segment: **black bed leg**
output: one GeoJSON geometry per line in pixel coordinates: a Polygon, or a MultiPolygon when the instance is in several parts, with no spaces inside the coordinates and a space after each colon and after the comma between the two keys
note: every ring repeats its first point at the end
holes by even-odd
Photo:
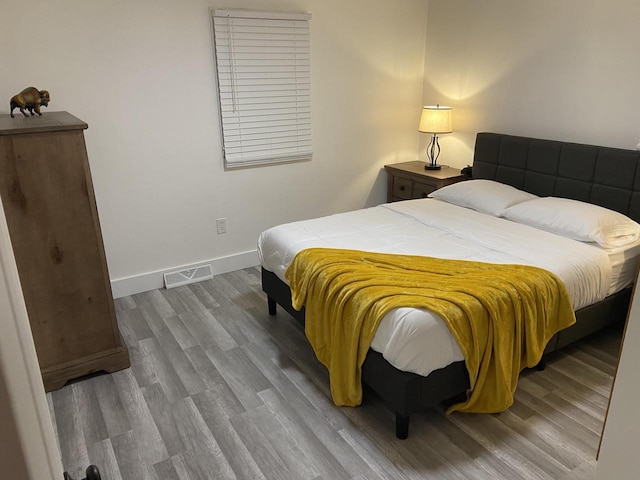
{"type": "Polygon", "coordinates": [[[275,300],[270,297],[268,297],[268,311],[269,315],[276,315],[276,306],[277,304],[275,300]]]}
{"type": "Polygon", "coordinates": [[[403,440],[408,438],[409,425],[410,417],[409,415],[403,415],[399,413],[396,413],[396,437],[403,440]]]}
{"type": "Polygon", "coordinates": [[[541,359],[539,363],[534,367],[537,371],[544,371],[546,367],[546,363],[544,359],[541,359]]]}

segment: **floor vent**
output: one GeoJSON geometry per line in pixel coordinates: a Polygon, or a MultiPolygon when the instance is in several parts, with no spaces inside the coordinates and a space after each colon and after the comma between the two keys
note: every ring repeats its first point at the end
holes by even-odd
{"type": "Polygon", "coordinates": [[[200,266],[175,272],[164,273],[164,280],[165,288],[168,289],[205,280],[213,278],[212,268],[210,264],[200,266]]]}

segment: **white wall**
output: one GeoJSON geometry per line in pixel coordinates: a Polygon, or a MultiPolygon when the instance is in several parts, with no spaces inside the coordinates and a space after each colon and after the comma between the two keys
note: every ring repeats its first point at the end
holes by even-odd
{"type": "MultiPolygon", "coordinates": [[[[322,0],[230,0],[217,2],[202,0],[118,0],[107,2],[92,0],[3,2],[2,11],[5,21],[0,32],[0,63],[3,67],[0,113],[8,113],[8,99],[27,85],[51,91],[50,111],[67,110],[89,124],[86,137],[111,278],[116,281],[114,292],[124,295],[136,282],[117,281],[151,272],[231,256],[218,266],[228,269],[256,262],[256,239],[261,231],[276,224],[374,205],[385,201],[384,163],[415,159],[418,145],[417,124],[422,96],[427,0],[322,0]],[[215,91],[209,8],[215,6],[302,11],[312,12],[312,100],[314,159],[309,162],[224,172],[221,155],[215,91]],[[227,217],[228,234],[216,235],[215,218],[227,217]]],[[[161,281],[159,275],[153,275],[152,283],[161,281]]]]}
{"type": "Polygon", "coordinates": [[[640,416],[638,412],[638,399],[640,395],[640,377],[638,373],[638,366],[640,362],[640,351],[638,347],[640,343],[640,289],[636,286],[624,338],[619,365],[610,401],[610,405],[602,440],[597,470],[597,480],[637,480],[640,469],[640,416]]]}
{"type": "Polygon", "coordinates": [[[637,0],[619,0],[612,2],[597,0],[540,0],[528,2],[508,0],[430,0],[427,36],[424,102],[454,105],[454,134],[441,136],[441,162],[461,166],[471,162],[475,136],[478,131],[491,131],[634,149],[640,138],[640,89],[638,85],[640,66],[638,59],[640,4],[637,0]]]}

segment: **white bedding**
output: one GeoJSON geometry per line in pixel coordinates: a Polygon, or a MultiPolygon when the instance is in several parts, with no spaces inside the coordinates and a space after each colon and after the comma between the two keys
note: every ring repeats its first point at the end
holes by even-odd
{"type": "MultiPolygon", "coordinates": [[[[284,280],[284,273],[295,255],[301,250],[312,247],[341,248],[472,260],[485,262],[535,265],[553,272],[564,281],[575,310],[604,299],[607,295],[624,287],[632,281],[637,257],[640,253],[640,241],[627,249],[615,249],[610,261],[607,251],[595,245],[577,241],[433,199],[421,199],[381,205],[372,208],[277,226],[262,233],[258,242],[258,252],[262,266],[284,280]]],[[[398,369],[424,375],[463,359],[458,345],[441,318],[425,309],[400,308],[391,311],[381,321],[371,347],[398,369]]]]}

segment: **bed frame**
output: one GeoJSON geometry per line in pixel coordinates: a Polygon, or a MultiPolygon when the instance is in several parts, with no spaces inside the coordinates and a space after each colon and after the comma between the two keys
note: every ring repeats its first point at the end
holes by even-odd
{"type": "MultiPolygon", "coordinates": [[[[596,204],[622,213],[640,222],[640,152],[635,151],[492,133],[478,133],[476,140],[472,173],[474,179],[490,179],[504,183],[540,196],[552,196],[570,198],[596,204]]],[[[410,414],[429,409],[443,402],[462,395],[469,386],[468,374],[463,361],[456,362],[425,377],[397,369],[385,360],[381,354],[370,349],[362,368],[362,381],[377,393],[396,416],[396,436],[400,439],[408,438],[410,414]]],[[[563,347],[609,325],[625,320],[631,295],[631,286],[595,304],[576,311],[577,323],[552,337],[545,350],[546,354],[563,347]]],[[[291,304],[290,288],[273,273],[262,268],[262,286],[268,297],[269,315],[275,315],[278,304],[304,325],[305,310],[295,311],[291,304]]]]}

